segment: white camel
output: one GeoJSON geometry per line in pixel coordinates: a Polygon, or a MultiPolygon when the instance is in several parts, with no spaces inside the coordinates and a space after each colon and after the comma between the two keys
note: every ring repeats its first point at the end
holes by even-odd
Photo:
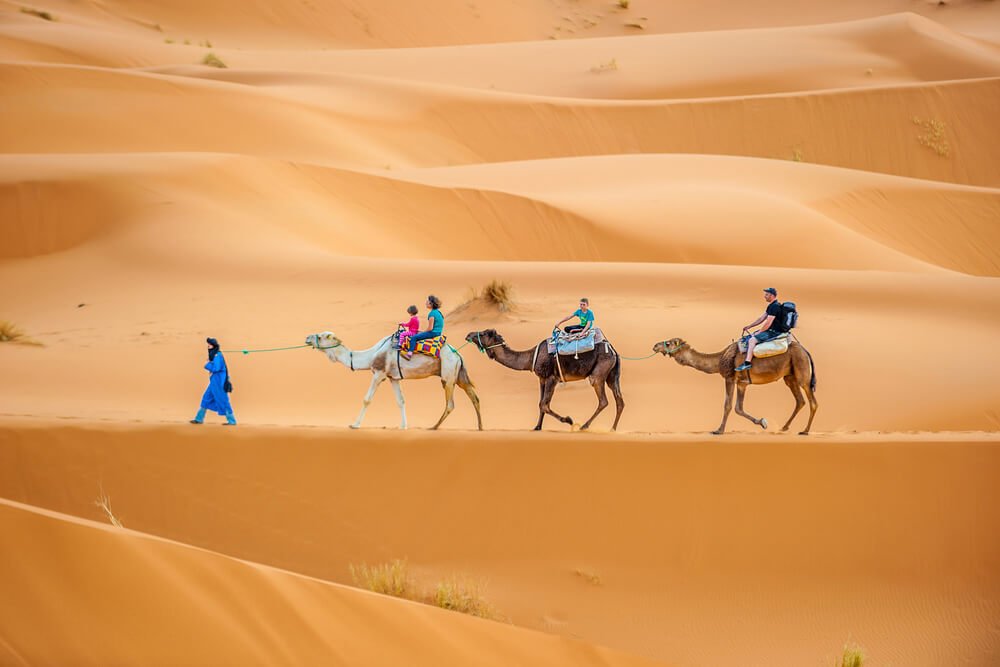
{"type": "Polygon", "coordinates": [[[461,357],[450,345],[442,349],[440,359],[421,354],[414,354],[410,360],[401,357],[391,344],[392,335],[383,338],[371,348],[361,351],[350,350],[332,331],[308,335],[304,343],[323,352],[333,362],[342,364],[353,371],[370,369],[373,374],[372,382],[364,399],[361,411],[351,428],[359,428],[378,386],[387,379],[392,383],[401,415],[401,429],[407,429],[405,403],[400,384],[401,380],[416,379],[439,376],[445,391],[446,404],[444,412],[432,429],[437,429],[454,409],[454,390],[456,383],[468,395],[476,411],[478,429],[483,430],[479,399],[461,357]]]}

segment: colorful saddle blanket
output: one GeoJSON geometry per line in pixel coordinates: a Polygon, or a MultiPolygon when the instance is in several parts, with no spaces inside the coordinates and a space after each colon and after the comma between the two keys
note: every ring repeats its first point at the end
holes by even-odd
{"type": "Polygon", "coordinates": [[[436,358],[440,358],[441,351],[446,346],[446,336],[442,335],[437,337],[417,341],[414,352],[422,354],[436,358]]]}
{"type": "Polygon", "coordinates": [[[595,328],[583,335],[577,334],[567,334],[564,332],[554,332],[552,337],[548,340],[548,352],[551,354],[557,353],[561,355],[576,355],[594,350],[596,345],[605,340],[603,334],[599,328],[595,328]]]}

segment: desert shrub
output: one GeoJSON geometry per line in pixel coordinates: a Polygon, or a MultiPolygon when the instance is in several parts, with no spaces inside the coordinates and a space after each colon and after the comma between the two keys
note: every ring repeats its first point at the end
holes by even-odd
{"type": "Polygon", "coordinates": [[[209,52],[202,60],[202,64],[209,66],[220,68],[227,68],[227,65],[219,58],[213,53],[209,52]]]}
{"type": "Polygon", "coordinates": [[[415,587],[409,574],[406,561],[398,559],[388,563],[372,565],[370,566],[364,563],[358,566],[351,564],[349,568],[354,584],[358,587],[377,593],[408,599],[414,599],[415,587]]]}
{"type": "Polygon", "coordinates": [[[25,345],[40,345],[42,344],[30,338],[22,329],[11,322],[7,321],[0,321],[0,343],[11,343],[25,345]]]}
{"type": "Polygon", "coordinates": [[[51,21],[55,20],[54,16],[49,12],[27,7],[23,7],[19,10],[23,13],[38,17],[44,20],[51,21]]]}
{"type": "Polygon", "coordinates": [[[513,296],[513,288],[511,284],[505,281],[493,280],[484,286],[478,294],[478,298],[496,307],[503,312],[513,309],[514,305],[513,296]]]}
{"type": "Polygon", "coordinates": [[[855,644],[849,642],[844,646],[842,655],[836,667],[863,667],[866,657],[862,648],[855,644]]]}
{"type": "Polygon", "coordinates": [[[453,576],[440,582],[429,592],[417,587],[409,573],[406,561],[397,559],[387,563],[372,565],[350,565],[349,570],[355,586],[377,593],[397,597],[492,620],[505,620],[485,598],[483,594],[484,585],[479,582],[466,580],[453,576]]]}

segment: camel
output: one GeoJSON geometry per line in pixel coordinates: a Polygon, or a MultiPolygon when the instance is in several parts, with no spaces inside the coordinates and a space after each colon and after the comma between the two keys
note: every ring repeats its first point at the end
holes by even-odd
{"type": "Polygon", "coordinates": [[[445,392],[446,404],[444,412],[432,429],[438,429],[454,408],[454,388],[456,384],[468,395],[476,411],[478,430],[483,430],[479,399],[461,357],[450,345],[442,349],[440,359],[421,354],[414,354],[410,360],[401,357],[391,344],[392,335],[385,337],[369,349],[361,351],[350,350],[332,331],[308,335],[304,343],[323,352],[333,362],[342,364],[353,371],[370,369],[373,374],[372,382],[364,399],[361,411],[351,428],[358,429],[379,385],[387,379],[392,383],[401,416],[400,429],[405,430],[407,426],[405,403],[400,384],[401,380],[420,379],[439,375],[445,392]]]}
{"type": "Polygon", "coordinates": [[[791,342],[787,353],[765,358],[754,358],[751,370],[736,372],[738,346],[735,341],[719,353],[707,354],[698,352],[682,339],[674,338],[654,344],[653,351],[671,357],[678,363],[709,374],[719,373],[725,379],[726,393],[723,417],[720,426],[712,433],[718,435],[724,433],[729,414],[732,408],[734,385],[737,390],[736,413],[765,429],[768,425],[765,418],[758,419],[743,411],[743,403],[748,384],[769,384],[782,378],[792,393],[796,403],[794,410],[781,431],[786,431],[805,403],[802,394],[803,389],[810,405],[810,417],[805,429],[798,435],[808,435],[817,409],[817,402],[815,398],[816,376],[812,357],[804,347],[796,341],[791,342]]]}
{"type": "Polygon", "coordinates": [[[543,340],[533,348],[525,351],[515,351],[510,349],[501,335],[494,328],[481,331],[472,331],[466,337],[466,341],[474,344],[491,359],[506,367],[516,370],[529,370],[539,378],[540,387],[539,418],[534,430],[541,430],[544,417],[547,413],[561,422],[572,425],[573,421],[570,416],[562,417],[549,407],[559,380],[574,381],[587,379],[593,387],[598,399],[598,407],[592,416],[580,428],[585,431],[608,404],[605,386],[611,387],[616,403],[616,414],[612,430],[616,430],[624,407],[624,401],[620,389],[621,362],[618,354],[610,343],[598,343],[594,351],[579,354],[577,359],[568,355],[561,357],[557,368],[554,356],[546,351],[547,340],[543,340]]]}

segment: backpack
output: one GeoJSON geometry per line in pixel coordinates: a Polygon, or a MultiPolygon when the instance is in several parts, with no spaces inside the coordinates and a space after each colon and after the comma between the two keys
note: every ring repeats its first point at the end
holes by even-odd
{"type": "Polygon", "coordinates": [[[781,313],[779,317],[779,325],[786,333],[797,326],[798,318],[798,313],[794,302],[785,302],[781,304],[781,313]]]}

